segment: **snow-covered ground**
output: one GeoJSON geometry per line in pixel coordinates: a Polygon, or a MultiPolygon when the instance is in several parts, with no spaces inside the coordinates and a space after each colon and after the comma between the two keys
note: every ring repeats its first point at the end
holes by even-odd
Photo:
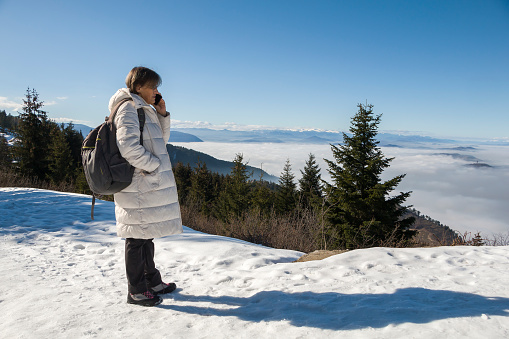
{"type": "Polygon", "coordinates": [[[268,248],[233,239],[200,233],[187,228],[183,234],[156,240],[156,262],[166,281],[175,281],[179,288],[157,307],[147,308],[127,304],[123,254],[123,241],[115,235],[114,207],[112,202],[98,202],[95,221],[90,220],[90,197],[35,189],[15,188],[1,188],[0,196],[0,336],[4,338],[76,338],[87,337],[110,338],[299,338],[509,338],[509,247],[448,247],[417,249],[375,248],[348,252],[319,261],[292,263],[303,253],[268,248]]]}

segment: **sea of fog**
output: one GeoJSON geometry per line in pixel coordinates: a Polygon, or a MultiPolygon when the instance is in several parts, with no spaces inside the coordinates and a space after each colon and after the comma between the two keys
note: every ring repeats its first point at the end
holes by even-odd
{"type": "MultiPolygon", "coordinates": [[[[407,202],[421,212],[461,233],[469,232],[474,233],[478,232],[487,237],[497,234],[506,234],[509,230],[509,147],[480,145],[465,149],[456,149],[449,144],[416,148],[382,147],[385,157],[394,157],[390,167],[382,174],[385,180],[400,174],[407,174],[402,182],[397,188],[396,192],[413,191],[407,202]],[[488,164],[493,167],[483,167],[467,166],[476,162],[488,164]]],[[[323,159],[333,160],[330,145],[295,144],[283,143],[232,143],[200,142],[198,143],[175,143],[175,144],[211,155],[219,159],[232,161],[237,153],[242,153],[249,165],[262,168],[269,174],[279,176],[287,159],[291,162],[293,172],[298,180],[309,154],[314,154],[321,169],[322,179],[331,182],[326,163],[323,159]]]]}

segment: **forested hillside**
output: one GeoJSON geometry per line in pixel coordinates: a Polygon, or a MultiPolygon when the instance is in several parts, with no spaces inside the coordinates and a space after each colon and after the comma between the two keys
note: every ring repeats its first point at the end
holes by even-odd
{"type": "Polygon", "coordinates": [[[458,233],[440,222],[420,213],[420,212],[415,209],[408,210],[408,215],[414,217],[415,221],[412,228],[418,231],[415,240],[420,243],[431,246],[445,246],[460,243],[462,239],[458,233]]]}
{"type": "MultiPolygon", "coordinates": [[[[202,162],[206,164],[208,169],[212,172],[224,175],[230,174],[234,163],[231,161],[220,160],[207,154],[190,149],[180,146],[175,146],[171,144],[167,144],[167,149],[173,166],[180,162],[184,165],[189,164],[193,169],[198,163],[202,162]]],[[[246,168],[251,179],[256,180],[261,179],[272,182],[277,182],[278,178],[263,171],[258,168],[247,165],[246,168]]]]}

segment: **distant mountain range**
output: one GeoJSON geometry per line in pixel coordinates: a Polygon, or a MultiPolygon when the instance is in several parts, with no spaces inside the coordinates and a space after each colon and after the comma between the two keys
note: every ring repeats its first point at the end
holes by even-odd
{"type": "Polygon", "coordinates": [[[200,138],[194,135],[188,133],[180,132],[182,131],[171,130],[170,135],[170,142],[204,142],[200,138]]]}
{"type": "MultiPolygon", "coordinates": [[[[222,130],[203,128],[175,128],[174,131],[183,132],[195,136],[204,141],[213,142],[246,143],[290,143],[313,144],[336,144],[343,142],[343,133],[335,131],[303,130],[287,130],[283,129],[239,131],[223,129],[222,130]]],[[[387,133],[379,133],[377,136],[381,146],[391,147],[403,147],[411,145],[424,145],[432,143],[456,143],[456,141],[449,139],[442,139],[416,135],[402,135],[387,133]]],[[[186,142],[184,141],[173,141],[170,137],[170,142],[186,142]]]]}
{"type": "MultiPolygon", "coordinates": [[[[84,138],[85,137],[96,127],[93,128],[89,126],[81,124],[73,124],[74,128],[74,130],[79,131],[80,131],[84,138]]],[[[64,123],[65,127],[66,126],[70,125],[68,123],[64,123]]]]}

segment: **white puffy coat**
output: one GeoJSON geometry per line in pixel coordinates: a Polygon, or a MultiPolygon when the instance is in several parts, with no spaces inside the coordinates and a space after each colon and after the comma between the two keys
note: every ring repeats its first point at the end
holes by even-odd
{"type": "Polygon", "coordinates": [[[109,104],[110,112],[120,100],[131,97],[134,101],[128,101],[120,106],[115,117],[114,123],[117,129],[117,144],[122,155],[135,169],[132,183],[119,193],[114,194],[115,206],[115,214],[117,222],[117,235],[126,238],[148,239],[161,237],[182,232],[182,225],[176,185],[166,145],[169,139],[170,131],[170,116],[164,117],[159,114],[139,96],[130,92],[128,88],[121,88],[111,98],[109,104]],[[137,111],[141,106],[145,112],[145,123],[143,133],[143,146],[140,143],[139,121],[137,111]]]}

